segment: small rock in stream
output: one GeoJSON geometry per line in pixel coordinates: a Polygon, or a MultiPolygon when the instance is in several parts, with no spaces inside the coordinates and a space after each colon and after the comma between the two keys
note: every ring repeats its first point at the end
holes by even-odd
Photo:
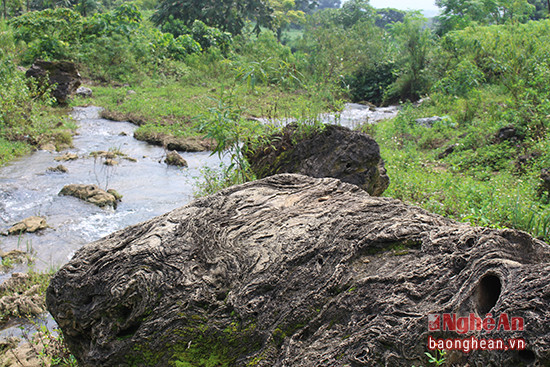
{"type": "Polygon", "coordinates": [[[55,167],[49,167],[47,170],[47,172],[64,173],[68,173],[68,169],[63,165],[59,165],[55,167]]]}
{"type": "Polygon", "coordinates": [[[13,225],[8,231],[8,235],[18,235],[25,232],[32,233],[44,229],[48,227],[45,218],[36,216],[32,216],[25,219],[13,225]]]}
{"type": "Polygon", "coordinates": [[[116,209],[118,200],[116,196],[111,193],[99,188],[95,185],[74,184],[70,184],[63,187],[63,188],[58,195],[62,195],[72,196],[91,203],[100,207],[111,206],[116,209]]]}
{"type": "Polygon", "coordinates": [[[74,153],[65,153],[64,155],[54,158],[55,161],[69,161],[78,159],[78,155],[74,153]]]}
{"type": "Polygon", "coordinates": [[[189,165],[188,164],[184,158],[175,151],[173,150],[168,153],[166,157],[165,162],[167,165],[170,165],[182,167],[186,167],[189,165]]]}

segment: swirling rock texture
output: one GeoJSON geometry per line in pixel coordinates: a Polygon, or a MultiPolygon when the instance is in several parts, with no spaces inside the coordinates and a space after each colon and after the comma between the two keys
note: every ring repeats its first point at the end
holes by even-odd
{"type": "Polygon", "coordinates": [[[373,196],[380,196],[388,188],[390,180],[387,175],[377,142],[367,134],[336,125],[325,125],[322,130],[314,130],[310,132],[303,132],[294,124],[289,124],[280,132],[266,138],[266,142],[254,147],[250,146],[246,153],[246,157],[250,164],[250,168],[258,178],[263,178],[277,174],[286,173],[297,173],[317,178],[328,177],[337,178],[345,182],[357,185],[373,196]]]}
{"type": "Polygon", "coordinates": [[[447,353],[448,365],[491,366],[549,365],[550,246],[519,231],[482,228],[458,223],[393,199],[372,197],[358,187],[332,178],[317,179],[288,173],[227,189],[220,193],[200,199],[164,215],[120,231],[82,248],[54,277],[47,292],[47,307],[63,331],[68,344],[82,366],[156,365],[317,366],[408,366],[426,364],[427,337],[457,337],[456,332],[429,332],[427,315],[446,313],[485,316],[489,311],[495,318],[502,313],[525,319],[524,331],[471,331],[459,337],[498,338],[525,338],[527,351],[479,351],[447,353]]]}

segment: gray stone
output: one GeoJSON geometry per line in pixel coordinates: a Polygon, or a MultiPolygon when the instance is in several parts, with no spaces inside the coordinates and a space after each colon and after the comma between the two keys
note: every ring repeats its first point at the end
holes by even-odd
{"type": "Polygon", "coordinates": [[[171,165],[181,167],[186,167],[189,165],[188,164],[184,158],[175,151],[170,151],[169,153],[168,151],[166,158],[165,157],[165,162],[167,165],[171,165]]]}
{"type": "Polygon", "coordinates": [[[148,366],[195,365],[197,356],[230,366],[399,366],[426,365],[427,336],[442,338],[525,338],[528,351],[472,351],[468,353],[449,352],[446,358],[454,366],[550,365],[550,246],[522,232],[475,227],[449,220],[393,199],[372,197],[358,187],[330,178],[319,179],[298,175],[284,174],[230,188],[153,219],[118,232],[81,248],[69,262],[55,274],[47,291],[47,307],[63,331],[67,344],[81,366],[148,366]],[[496,330],[490,333],[475,331],[460,335],[454,332],[428,331],[428,315],[450,313],[484,318],[489,311],[497,320],[501,314],[524,318],[524,331],[496,330]]]}
{"type": "Polygon", "coordinates": [[[75,93],[81,83],[81,77],[74,63],[67,61],[61,61],[53,62],[40,60],[36,60],[31,67],[26,73],[27,77],[36,79],[39,83],[51,86],[56,85],[55,89],[52,92],[53,97],[55,97],[59,104],[66,104],[71,94],[75,93]]]}
{"type": "Polygon", "coordinates": [[[420,118],[415,120],[417,124],[428,128],[432,128],[435,123],[444,120],[444,118],[439,116],[432,116],[434,117],[420,118]]]}
{"type": "Polygon", "coordinates": [[[69,152],[55,158],[54,159],[54,160],[59,162],[64,161],[70,161],[78,159],[78,155],[74,153],[69,153],[69,152]]]}
{"type": "Polygon", "coordinates": [[[305,136],[300,133],[296,125],[290,124],[279,133],[267,138],[264,144],[247,150],[246,156],[252,170],[258,178],[262,178],[283,173],[298,173],[318,178],[325,177],[332,177],[359,186],[373,196],[380,196],[387,189],[390,181],[385,169],[378,145],[374,139],[367,134],[336,125],[328,125],[321,131],[315,131],[305,136]]]}
{"type": "Polygon", "coordinates": [[[92,97],[93,93],[92,89],[85,87],[79,87],[76,91],[76,95],[79,96],[83,97],[88,98],[92,97]]]}

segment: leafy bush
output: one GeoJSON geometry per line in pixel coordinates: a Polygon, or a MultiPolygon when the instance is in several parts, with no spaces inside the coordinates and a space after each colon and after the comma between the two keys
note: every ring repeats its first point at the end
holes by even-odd
{"type": "Polygon", "coordinates": [[[465,96],[472,90],[481,86],[485,81],[485,76],[483,73],[475,64],[468,60],[463,60],[452,69],[447,72],[445,77],[441,79],[435,86],[435,90],[439,90],[445,93],[456,96],[465,96]]]}
{"type": "Polygon", "coordinates": [[[201,47],[205,50],[211,47],[216,47],[220,48],[223,52],[227,52],[230,45],[232,41],[232,37],[230,33],[221,31],[217,28],[208,26],[200,20],[195,20],[192,25],[191,30],[192,39],[199,43],[201,47]]]}
{"type": "Polygon", "coordinates": [[[359,102],[366,101],[378,105],[382,103],[386,89],[396,81],[395,69],[395,65],[391,60],[384,63],[378,63],[363,66],[351,74],[346,76],[343,81],[344,87],[348,89],[351,98],[353,102],[359,102]]]}
{"type": "MultiPolygon", "coordinates": [[[[125,3],[106,13],[97,13],[89,17],[83,17],[71,9],[48,9],[43,11],[28,13],[10,21],[16,32],[16,39],[28,43],[22,59],[27,63],[31,63],[38,58],[52,60],[68,59],[83,64],[88,75],[99,80],[129,82],[142,79],[144,75],[151,74],[167,63],[163,60],[170,59],[184,61],[189,55],[201,52],[203,48],[193,37],[190,30],[186,33],[175,36],[170,33],[165,33],[144,22],[142,14],[133,3],[125,3]]],[[[205,46],[227,50],[231,43],[231,35],[214,28],[208,27],[201,22],[195,22],[192,32],[205,46]]]]}
{"type": "Polygon", "coordinates": [[[9,51],[16,49],[13,38],[8,33],[0,32],[0,43],[3,47],[0,50],[0,91],[0,165],[13,156],[22,154],[29,150],[30,146],[36,146],[51,140],[56,133],[56,126],[59,126],[58,131],[63,129],[63,124],[60,118],[52,116],[47,113],[55,100],[49,96],[48,90],[39,90],[36,85],[26,80],[23,73],[18,70],[9,51]]]}
{"type": "Polygon", "coordinates": [[[70,59],[74,49],[78,47],[79,42],[82,35],[83,25],[83,20],[79,13],[72,10],[64,8],[50,9],[38,12],[30,12],[9,21],[11,25],[15,30],[15,39],[28,43],[28,48],[23,57],[23,61],[27,63],[31,63],[38,58],[49,60],[70,59]]]}

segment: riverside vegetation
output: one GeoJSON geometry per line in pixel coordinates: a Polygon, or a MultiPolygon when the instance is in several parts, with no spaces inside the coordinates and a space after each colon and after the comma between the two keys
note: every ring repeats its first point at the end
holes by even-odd
{"type": "Polygon", "coordinates": [[[134,2],[95,0],[56,2],[3,0],[0,38],[0,164],[51,142],[59,150],[71,144],[71,134],[77,127],[66,117],[67,109],[57,106],[47,91],[25,79],[23,70],[38,59],[74,61],[94,93],[93,100],[74,98],[72,105],[91,103],[104,107],[105,118],[128,120],[140,125],[136,135],[166,134],[181,137],[206,137],[215,140],[216,154],[230,154],[231,163],[218,171],[206,170],[202,192],[209,193],[226,186],[254,179],[243,156],[244,142],[264,141],[273,128],[256,121],[260,118],[295,120],[306,134],[320,128],[319,113],[340,110],[346,101],[369,102],[376,105],[403,104],[397,118],[361,127],[378,141],[392,183],[384,195],[401,199],[454,219],[490,227],[522,229],[546,241],[550,240],[550,194],[541,189],[540,170],[550,167],[549,133],[550,109],[550,26],[544,1],[485,1],[482,9],[445,0],[438,1],[443,13],[432,23],[417,13],[372,8],[366,0],[350,0],[340,8],[324,9],[314,6],[337,2],[297,0],[251,0],[229,3],[230,17],[207,13],[220,1],[171,1],[141,0],[134,2]],[[443,117],[431,125],[419,124],[416,119],[438,115],[443,117]],[[193,7],[203,12],[179,12],[177,8],[193,7]]]}

